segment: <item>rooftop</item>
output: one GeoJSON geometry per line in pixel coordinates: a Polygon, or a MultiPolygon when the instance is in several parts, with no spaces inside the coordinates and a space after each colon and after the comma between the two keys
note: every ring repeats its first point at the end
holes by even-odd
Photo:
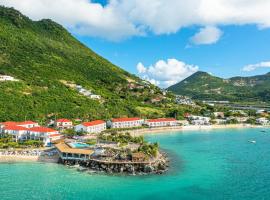
{"type": "Polygon", "coordinates": [[[84,149],[72,148],[65,143],[60,143],[55,145],[58,150],[62,153],[68,153],[83,154],[90,155],[94,153],[94,151],[89,149],[84,149]]]}
{"type": "Polygon", "coordinates": [[[65,118],[56,120],[56,122],[61,122],[59,123],[66,122],[72,122],[68,119],[63,119],[65,118]]]}
{"type": "Polygon", "coordinates": [[[26,131],[30,129],[27,129],[27,128],[15,125],[7,125],[6,127],[5,125],[5,130],[21,131],[26,131]]]}
{"type": "Polygon", "coordinates": [[[161,118],[159,119],[152,119],[146,120],[149,122],[176,122],[177,120],[173,118],[161,118]]]}
{"type": "Polygon", "coordinates": [[[42,133],[47,132],[56,132],[56,130],[50,128],[44,127],[34,127],[29,129],[30,131],[39,132],[44,132],[42,133]]]}
{"type": "Polygon", "coordinates": [[[111,122],[120,122],[133,121],[142,120],[139,118],[116,118],[111,120],[113,121],[111,122]]]}
{"type": "Polygon", "coordinates": [[[24,125],[37,124],[37,122],[30,121],[18,122],[10,121],[6,121],[8,122],[2,122],[1,124],[6,126],[15,125],[19,125],[17,126],[21,125],[24,125]]]}
{"type": "Polygon", "coordinates": [[[105,121],[101,120],[94,120],[96,121],[86,122],[82,123],[82,125],[87,127],[92,126],[99,125],[105,123],[105,121]]]}

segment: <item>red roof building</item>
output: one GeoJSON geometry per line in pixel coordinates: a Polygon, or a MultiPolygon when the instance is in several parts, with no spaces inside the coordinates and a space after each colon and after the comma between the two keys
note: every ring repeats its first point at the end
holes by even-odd
{"type": "Polygon", "coordinates": [[[56,120],[56,122],[62,123],[65,122],[73,122],[71,120],[67,119],[63,119],[65,118],[56,120]]]}
{"type": "Polygon", "coordinates": [[[112,119],[112,128],[129,128],[142,126],[142,125],[144,121],[143,119],[139,118],[115,118],[117,119],[112,119]]]}
{"type": "Polygon", "coordinates": [[[63,119],[60,119],[56,120],[55,125],[56,128],[61,129],[69,129],[73,128],[73,124],[71,120],[62,118],[63,119]]]}
{"type": "Polygon", "coordinates": [[[176,126],[178,125],[178,121],[176,119],[172,118],[162,118],[158,119],[150,119],[146,121],[146,124],[150,127],[159,127],[172,126],[176,126]]]}
{"type": "Polygon", "coordinates": [[[15,125],[9,125],[4,127],[5,130],[20,131],[26,131],[30,130],[27,128],[15,125]]]}
{"type": "Polygon", "coordinates": [[[178,121],[176,119],[172,118],[161,118],[157,119],[150,119],[146,121],[148,122],[173,122],[178,121]]]}
{"type": "Polygon", "coordinates": [[[59,132],[55,130],[50,128],[44,127],[33,127],[29,129],[30,132],[43,133],[57,133],[59,132]]]}
{"type": "Polygon", "coordinates": [[[101,120],[94,120],[96,121],[86,122],[82,123],[82,125],[87,127],[92,126],[98,125],[106,123],[105,121],[101,120]]]}
{"type": "Polygon", "coordinates": [[[18,126],[26,128],[30,128],[39,126],[37,122],[29,121],[20,122],[6,121],[8,122],[4,122],[0,123],[0,129],[1,129],[0,131],[3,131],[6,126],[18,126]]]}
{"type": "Polygon", "coordinates": [[[86,122],[85,122],[79,125],[75,126],[75,131],[78,132],[95,133],[99,133],[105,130],[106,130],[106,122],[102,120],[94,120],[96,121],[86,122]]]}
{"type": "Polygon", "coordinates": [[[18,140],[22,140],[27,138],[27,134],[29,129],[21,126],[14,125],[14,123],[5,123],[9,125],[7,125],[2,128],[1,127],[1,132],[4,134],[8,134],[13,136],[16,140],[16,141],[18,140]]]}

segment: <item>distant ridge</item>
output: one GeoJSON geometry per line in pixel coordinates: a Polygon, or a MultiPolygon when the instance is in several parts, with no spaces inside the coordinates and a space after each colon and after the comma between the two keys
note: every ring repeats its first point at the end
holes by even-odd
{"type": "Polygon", "coordinates": [[[195,73],[189,77],[178,83],[174,85],[169,87],[168,90],[173,92],[176,94],[189,96],[195,99],[202,100],[225,100],[234,101],[255,102],[262,101],[266,102],[270,102],[270,72],[264,75],[260,75],[248,77],[233,77],[228,79],[224,79],[217,77],[211,75],[205,72],[200,71],[195,73]]]}

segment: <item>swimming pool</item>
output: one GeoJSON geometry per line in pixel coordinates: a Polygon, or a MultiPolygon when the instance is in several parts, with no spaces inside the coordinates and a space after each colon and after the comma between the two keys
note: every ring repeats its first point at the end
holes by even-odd
{"type": "Polygon", "coordinates": [[[91,146],[85,143],[77,142],[71,142],[73,143],[69,143],[69,146],[73,148],[88,148],[91,146]]]}

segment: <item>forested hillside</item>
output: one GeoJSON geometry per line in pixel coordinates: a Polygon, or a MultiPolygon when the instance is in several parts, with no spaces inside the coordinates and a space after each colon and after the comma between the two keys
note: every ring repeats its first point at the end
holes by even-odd
{"type": "Polygon", "coordinates": [[[95,53],[77,40],[60,25],[50,20],[33,21],[19,12],[10,8],[0,7],[0,75],[9,75],[20,81],[0,81],[0,121],[30,119],[35,120],[39,119],[44,121],[49,118],[56,117],[78,118],[90,120],[99,118],[106,119],[113,117],[128,116],[159,117],[171,115],[171,109],[180,109],[173,103],[170,95],[164,96],[160,89],[119,68],[95,53]],[[75,85],[80,85],[93,93],[101,96],[101,100],[94,100],[79,93],[76,89],[75,85]]]}
{"type": "Polygon", "coordinates": [[[270,103],[270,73],[263,75],[248,77],[235,77],[228,79],[224,79],[217,77],[211,75],[205,72],[197,72],[179,83],[168,88],[168,89],[176,94],[184,95],[189,96],[195,99],[204,100],[223,100],[247,102],[259,102],[261,101],[270,103]]]}

